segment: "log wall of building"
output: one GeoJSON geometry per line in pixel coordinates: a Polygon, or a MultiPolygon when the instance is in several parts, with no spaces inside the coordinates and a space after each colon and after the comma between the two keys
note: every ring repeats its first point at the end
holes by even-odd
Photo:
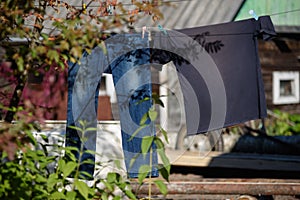
{"type": "Polygon", "coordinates": [[[265,90],[266,100],[268,109],[279,109],[283,111],[286,111],[290,113],[300,113],[300,102],[291,104],[274,105],[273,100],[273,71],[282,71],[286,72],[293,71],[298,71],[300,74],[300,41],[299,36],[295,37],[296,36],[292,36],[286,37],[280,36],[272,41],[264,42],[266,41],[259,40],[259,54],[261,65],[264,84],[265,90]]]}

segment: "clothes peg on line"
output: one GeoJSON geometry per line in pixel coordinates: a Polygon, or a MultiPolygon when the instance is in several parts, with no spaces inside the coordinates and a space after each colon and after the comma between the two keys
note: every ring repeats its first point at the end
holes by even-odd
{"type": "Polygon", "coordinates": [[[158,25],[159,30],[161,31],[166,35],[167,35],[167,31],[160,25],[158,25]]]}
{"type": "Polygon", "coordinates": [[[148,40],[151,41],[152,41],[151,32],[152,31],[148,30],[148,40]]]}
{"type": "Polygon", "coordinates": [[[146,31],[147,31],[147,27],[145,26],[143,26],[142,29],[142,37],[143,39],[146,31]]]}
{"type": "Polygon", "coordinates": [[[258,20],[259,17],[257,16],[254,10],[249,10],[249,14],[255,19],[258,20]]]}
{"type": "Polygon", "coordinates": [[[148,33],[148,40],[151,41],[152,39],[151,35],[151,31],[146,27],[148,26],[143,26],[142,29],[142,37],[144,40],[146,30],[148,33]]]}

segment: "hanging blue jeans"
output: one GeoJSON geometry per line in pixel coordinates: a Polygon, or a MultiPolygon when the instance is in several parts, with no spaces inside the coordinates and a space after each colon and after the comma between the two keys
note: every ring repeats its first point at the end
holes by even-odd
{"type": "MultiPolygon", "coordinates": [[[[270,39],[276,34],[270,16],[262,16],[257,20],[251,19],[209,26],[191,28],[174,31],[167,31],[167,35],[159,31],[155,33],[150,47],[147,37],[143,39],[140,34],[120,34],[105,41],[107,52],[105,55],[100,47],[95,48],[91,54],[85,54],[81,60],[80,64],[74,64],[74,68],[70,68],[69,87],[68,125],[78,125],[78,119],[89,121],[91,127],[96,127],[95,90],[97,96],[97,89],[100,76],[104,71],[110,71],[113,75],[119,103],[124,153],[126,165],[129,170],[129,174],[132,178],[137,175],[139,166],[147,162],[148,158],[144,159],[141,157],[131,169],[128,162],[140,151],[141,136],[153,134],[153,126],[149,125],[133,140],[128,143],[128,138],[139,126],[139,122],[144,113],[151,107],[151,101],[139,101],[147,97],[151,97],[150,72],[147,65],[150,61],[149,48],[151,48],[151,63],[164,64],[171,61],[175,64],[179,81],[183,95],[187,130],[188,135],[203,133],[242,123],[247,121],[266,117],[266,104],[257,46],[257,38],[261,37],[266,40],[270,39]]],[[[86,132],[87,139],[84,146],[88,149],[95,150],[96,133],[86,132]]],[[[67,145],[76,146],[71,142],[78,141],[79,136],[71,131],[67,132],[67,145]]],[[[90,169],[86,167],[90,171],[94,170],[92,164],[90,169]]],[[[153,155],[154,163],[158,162],[153,155]]]]}
{"type": "MultiPolygon", "coordinates": [[[[152,105],[151,98],[152,95],[149,46],[147,38],[143,38],[138,34],[120,34],[110,38],[105,41],[105,48],[97,47],[89,54],[85,52],[82,57],[79,63],[69,63],[68,88],[68,105],[67,118],[66,141],[66,146],[70,146],[85,150],[96,151],[96,144],[97,130],[87,131],[83,134],[69,126],[83,127],[79,121],[85,121],[88,128],[97,126],[97,110],[99,83],[102,73],[106,72],[112,73],[119,107],[122,141],[125,163],[128,173],[128,177],[133,178],[138,176],[140,166],[150,164],[150,152],[145,156],[141,154],[141,142],[143,137],[155,134],[155,128],[153,123],[148,120],[146,127],[139,131],[137,135],[130,140],[131,136],[140,126],[140,122],[143,115],[148,112],[152,105]],[[134,158],[135,160],[132,165],[130,163],[134,158]]],[[[83,163],[80,167],[80,171],[93,175],[95,158],[94,154],[87,152],[82,155],[81,160],[83,163]],[[88,159],[92,162],[87,163],[88,159]]],[[[156,147],[153,145],[152,162],[153,168],[150,176],[158,176],[156,147]]],[[[74,152],[77,158],[79,158],[78,152],[74,152]]]]}

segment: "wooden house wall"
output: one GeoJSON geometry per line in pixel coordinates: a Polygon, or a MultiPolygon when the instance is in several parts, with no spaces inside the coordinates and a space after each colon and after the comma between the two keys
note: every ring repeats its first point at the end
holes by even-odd
{"type": "Polygon", "coordinates": [[[298,35],[298,38],[292,37],[280,37],[280,36],[273,41],[264,42],[266,41],[259,41],[259,54],[262,70],[267,106],[269,110],[278,109],[292,113],[300,113],[300,103],[291,104],[273,105],[273,77],[272,73],[275,71],[299,71],[300,74],[300,40],[298,35]]]}

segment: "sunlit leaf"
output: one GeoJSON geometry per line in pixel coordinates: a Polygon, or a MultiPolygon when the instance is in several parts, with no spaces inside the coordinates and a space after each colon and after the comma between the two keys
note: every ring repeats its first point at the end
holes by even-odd
{"type": "Polygon", "coordinates": [[[107,177],[107,181],[110,183],[114,183],[115,182],[117,177],[115,173],[108,173],[107,177]]]}
{"type": "Polygon", "coordinates": [[[58,162],[58,166],[60,170],[63,170],[64,169],[66,164],[64,160],[60,159],[58,162]]]}
{"type": "Polygon", "coordinates": [[[148,165],[141,165],[139,169],[138,180],[139,184],[142,184],[144,179],[145,179],[151,170],[151,167],[148,165]]]}
{"type": "Polygon", "coordinates": [[[24,71],[24,59],[22,57],[18,57],[16,61],[18,68],[19,71],[24,71]]]}
{"type": "Polygon", "coordinates": [[[54,60],[55,62],[59,62],[59,53],[55,50],[49,50],[47,53],[47,57],[51,59],[49,60],[54,60]]]}
{"type": "Polygon", "coordinates": [[[166,142],[169,143],[167,133],[160,125],[159,128],[159,129],[162,134],[163,135],[166,142]]]}
{"type": "Polygon", "coordinates": [[[54,186],[54,185],[58,183],[59,182],[58,177],[58,175],[56,174],[50,174],[50,175],[47,181],[47,185],[51,190],[54,186]]]}
{"type": "Polygon", "coordinates": [[[142,117],[140,121],[140,125],[144,125],[148,119],[148,113],[145,113],[142,117]]]}
{"type": "Polygon", "coordinates": [[[130,141],[143,129],[149,125],[145,124],[140,126],[139,127],[131,136],[131,137],[127,140],[130,141]]]}
{"type": "Polygon", "coordinates": [[[75,126],[68,126],[69,128],[82,132],[84,131],[80,128],[75,126]]]}
{"type": "Polygon", "coordinates": [[[66,196],[62,193],[57,191],[57,192],[52,193],[48,198],[49,199],[66,199],[66,196]]]}
{"type": "Polygon", "coordinates": [[[77,163],[75,162],[69,161],[71,162],[68,162],[62,170],[63,173],[65,177],[67,177],[74,171],[77,166],[77,163]]]}
{"type": "Polygon", "coordinates": [[[70,46],[70,45],[67,41],[63,40],[64,41],[61,41],[60,45],[60,49],[63,50],[69,50],[70,46]]]}
{"type": "Polygon", "coordinates": [[[146,154],[147,153],[148,153],[153,143],[154,137],[155,136],[146,136],[142,138],[142,142],[141,147],[142,155],[143,153],[145,158],[146,154]]]}
{"type": "Polygon", "coordinates": [[[149,117],[151,121],[155,121],[158,115],[157,111],[153,110],[155,109],[150,109],[148,112],[149,117]]]}
{"type": "Polygon", "coordinates": [[[158,187],[160,191],[163,195],[167,195],[168,191],[166,184],[161,180],[155,180],[154,182],[157,187],[158,187]]]}
{"type": "Polygon", "coordinates": [[[84,199],[88,199],[88,194],[89,188],[86,183],[85,183],[81,181],[76,180],[74,183],[74,184],[80,193],[84,198],[84,199]]]}
{"type": "Polygon", "coordinates": [[[75,200],[76,196],[76,192],[74,191],[68,191],[66,194],[67,200],[75,200]]]}

